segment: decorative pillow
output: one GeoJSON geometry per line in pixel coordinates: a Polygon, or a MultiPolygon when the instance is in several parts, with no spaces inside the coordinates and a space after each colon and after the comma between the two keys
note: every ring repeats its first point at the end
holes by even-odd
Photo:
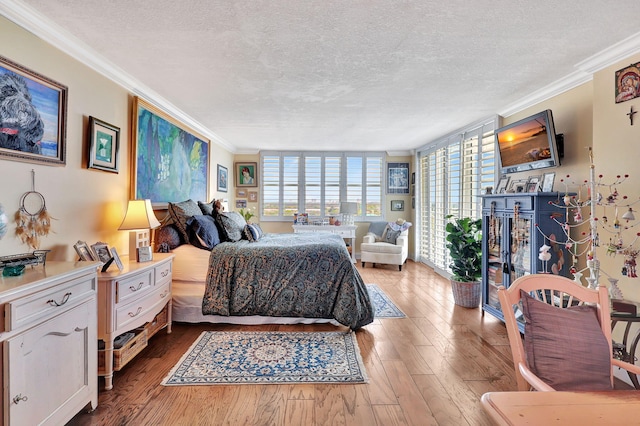
{"type": "Polygon", "coordinates": [[[593,306],[578,306],[562,309],[535,299],[521,289],[521,298],[525,320],[524,345],[529,367],[536,375],[556,390],[586,390],[595,391],[612,389],[610,377],[611,371],[610,360],[611,354],[597,317],[597,309],[593,306]]]}
{"type": "Polygon", "coordinates": [[[262,229],[261,229],[259,225],[255,224],[247,224],[244,229],[244,238],[251,242],[255,242],[259,240],[263,235],[262,229]]]}
{"type": "Polygon", "coordinates": [[[376,235],[376,240],[377,242],[382,241],[382,238],[387,228],[387,222],[377,221],[375,222],[371,222],[368,231],[376,235]]]}
{"type": "Polygon", "coordinates": [[[220,239],[217,226],[213,217],[209,215],[197,215],[192,217],[187,221],[189,237],[189,242],[196,247],[207,250],[212,250],[215,246],[221,242],[220,239]]]}
{"type": "Polygon", "coordinates": [[[219,231],[221,232],[223,241],[228,241],[235,242],[241,240],[243,236],[243,231],[246,225],[247,225],[245,219],[237,212],[233,212],[219,213],[215,218],[216,222],[219,226],[219,231]]]}
{"type": "Polygon", "coordinates": [[[181,238],[181,236],[177,228],[174,224],[168,224],[159,228],[156,234],[155,238],[156,244],[156,252],[168,252],[183,244],[185,242],[181,238]]]}
{"type": "Polygon", "coordinates": [[[190,199],[185,201],[177,203],[168,202],[168,211],[170,216],[180,233],[184,241],[189,241],[189,237],[187,231],[187,222],[190,217],[203,214],[195,201],[190,199]]]}
{"type": "Polygon", "coordinates": [[[398,238],[401,232],[402,231],[395,231],[389,228],[388,227],[385,233],[384,240],[384,241],[391,244],[395,245],[398,238]]]}
{"type": "Polygon", "coordinates": [[[197,203],[203,215],[208,215],[213,216],[214,214],[214,209],[216,200],[214,198],[211,202],[207,203],[206,203],[199,201],[197,203]]]}

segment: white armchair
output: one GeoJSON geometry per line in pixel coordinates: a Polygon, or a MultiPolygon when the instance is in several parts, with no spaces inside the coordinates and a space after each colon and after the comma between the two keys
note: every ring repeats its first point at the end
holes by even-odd
{"type": "Polygon", "coordinates": [[[400,272],[408,256],[408,230],[411,224],[407,222],[398,223],[376,222],[370,224],[369,232],[363,237],[363,241],[360,248],[362,268],[369,262],[375,267],[376,263],[383,264],[398,265],[400,272]]]}

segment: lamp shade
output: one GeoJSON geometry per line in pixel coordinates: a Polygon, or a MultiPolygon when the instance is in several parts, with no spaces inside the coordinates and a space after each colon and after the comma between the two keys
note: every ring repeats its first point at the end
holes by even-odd
{"type": "Polygon", "coordinates": [[[347,214],[352,214],[352,215],[357,213],[358,205],[358,203],[354,202],[341,202],[340,205],[340,213],[347,214]]]}
{"type": "Polygon", "coordinates": [[[118,230],[126,230],[149,229],[157,228],[161,225],[154,213],[149,199],[139,200],[130,200],[128,203],[127,211],[123,220],[118,230]]]}

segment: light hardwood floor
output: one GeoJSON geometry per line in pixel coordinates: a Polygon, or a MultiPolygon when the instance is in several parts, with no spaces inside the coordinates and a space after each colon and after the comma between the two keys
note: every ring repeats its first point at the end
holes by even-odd
{"type": "Polygon", "coordinates": [[[99,406],[93,413],[79,413],[69,424],[76,425],[405,425],[491,425],[480,404],[480,396],[487,391],[516,390],[511,357],[504,325],[489,314],[483,316],[480,309],[467,309],[454,305],[449,282],[424,265],[408,261],[401,272],[394,266],[358,267],[365,282],[377,284],[408,316],[403,319],[378,319],[357,332],[358,341],[369,378],[369,384],[345,385],[259,385],[163,387],[160,382],[203,330],[336,330],[332,325],[257,326],[253,327],[203,324],[174,324],[172,335],[160,332],[150,340],[149,346],[121,371],[115,373],[113,391],[104,391],[104,381],[100,381],[99,406]]]}

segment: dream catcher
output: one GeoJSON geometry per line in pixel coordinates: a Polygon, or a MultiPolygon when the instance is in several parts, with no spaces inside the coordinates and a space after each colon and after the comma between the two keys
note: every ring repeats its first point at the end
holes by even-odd
{"type": "Polygon", "coordinates": [[[51,217],[47,211],[45,199],[43,195],[35,190],[35,173],[32,169],[32,189],[21,197],[19,210],[15,213],[15,220],[17,224],[16,235],[24,243],[34,250],[38,249],[40,245],[40,237],[49,235],[51,224],[51,217]]]}

